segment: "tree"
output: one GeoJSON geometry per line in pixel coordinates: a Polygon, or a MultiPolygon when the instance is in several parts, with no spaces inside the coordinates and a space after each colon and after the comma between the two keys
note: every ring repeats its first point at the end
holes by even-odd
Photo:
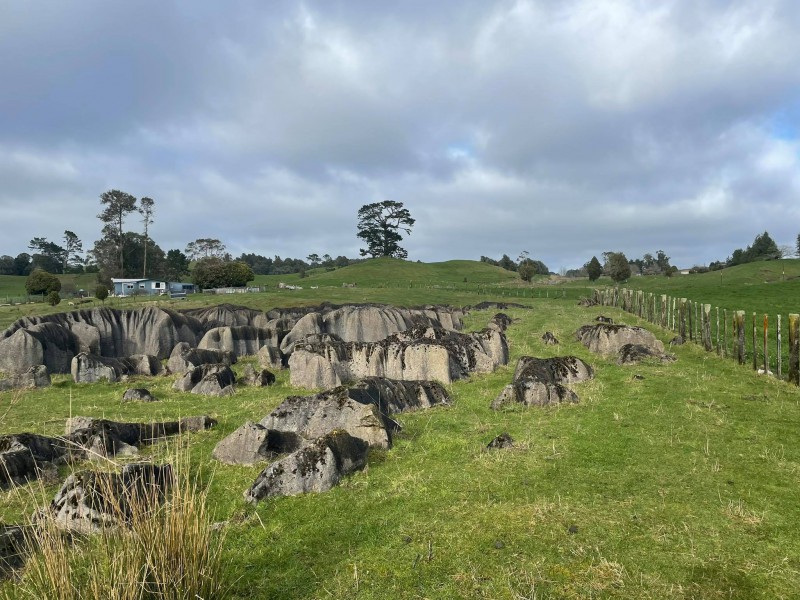
{"type": "Polygon", "coordinates": [[[312,253],[306,257],[306,260],[310,262],[309,263],[311,267],[315,267],[319,266],[321,260],[318,254],[314,253],[312,253]]]}
{"type": "Polygon", "coordinates": [[[549,268],[541,261],[527,258],[527,252],[525,252],[523,256],[524,256],[517,268],[517,271],[523,281],[530,282],[534,275],[549,275],[549,268]]]}
{"type": "Polygon", "coordinates": [[[41,269],[34,269],[26,280],[25,286],[28,294],[33,295],[44,294],[53,291],[57,292],[61,290],[61,282],[56,276],[41,269]]]}
{"type": "Polygon", "coordinates": [[[223,258],[225,255],[226,246],[220,240],[212,238],[200,238],[186,245],[185,254],[193,261],[208,257],[223,258]]]}
{"type": "Polygon", "coordinates": [[[78,253],[83,252],[82,242],[78,236],[73,232],[65,229],[63,239],[64,243],[63,266],[62,272],[66,273],[72,265],[80,265],[82,260],[78,253]]]}
{"type": "Polygon", "coordinates": [[[94,294],[97,299],[104,303],[109,294],[109,290],[106,286],[102,284],[98,284],[95,289],[95,293],[94,294]]]}
{"type": "Polygon", "coordinates": [[[752,245],[746,249],[745,254],[746,262],[750,262],[758,260],[771,260],[780,258],[780,253],[776,243],[769,235],[766,231],[761,234],[756,236],[752,245]]]}
{"type": "Polygon", "coordinates": [[[47,295],[46,301],[52,306],[55,306],[61,302],[61,298],[58,291],[52,290],[47,295]]]}
{"type": "Polygon", "coordinates": [[[48,272],[53,273],[63,273],[63,267],[62,265],[65,254],[65,249],[52,242],[42,237],[35,237],[29,243],[28,248],[33,252],[32,259],[32,265],[48,272]]]}
{"type": "Polygon", "coordinates": [[[179,281],[189,274],[189,268],[190,260],[179,249],[170,249],[166,255],[164,269],[164,277],[169,281],[179,281]]]}
{"type": "MultiPolygon", "coordinates": [[[[123,236],[124,257],[125,271],[114,276],[127,277],[139,277],[143,269],[144,253],[144,236],[134,232],[125,232],[123,236]]],[[[107,277],[116,272],[117,250],[117,243],[109,238],[105,237],[95,242],[90,254],[92,259],[107,277]]],[[[165,262],[165,255],[162,249],[150,239],[149,250],[149,276],[153,278],[164,278],[165,262]]]]}
{"type": "Polygon", "coordinates": [[[255,277],[251,268],[245,263],[236,261],[225,261],[216,257],[207,257],[197,261],[192,272],[193,282],[203,289],[227,287],[240,287],[244,286],[255,277]]]}
{"type": "Polygon", "coordinates": [[[360,249],[360,256],[372,255],[372,257],[389,256],[403,259],[407,258],[408,252],[398,244],[403,239],[399,232],[400,231],[410,234],[415,221],[410,215],[409,211],[403,207],[403,203],[387,200],[382,202],[363,205],[358,212],[357,237],[362,239],[367,245],[366,249],[360,249]]]}
{"type": "Polygon", "coordinates": [[[595,281],[601,276],[603,272],[603,268],[596,256],[593,256],[591,260],[585,265],[586,270],[590,281],[595,281]]]}
{"type": "Polygon", "coordinates": [[[154,200],[148,197],[142,197],[139,202],[140,205],[138,210],[142,217],[144,241],[143,246],[144,251],[143,258],[142,278],[147,278],[147,253],[148,231],[149,225],[153,223],[154,204],[154,200]]]}
{"type": "Polygon", "coordinates": [[[8,255],[2,255],[0,258],[0,275],[15,275],[14,258],[8,255]]]}
{"type": "Polygon", "coordinates": [[[605,254],[607,258],[606,264],[604,270],[612,280],[618,283],[628,279],[631,275],[631,269],[625,254],[621,252],[610,252],[605,254]]]}
{"type": "Polygon", "coordinates": [[[796,241],[796,254],[799,258],[800,256],[800,234],[798,234],[796,241]]]}
{"type": "Polygon", "coordinates": [[[27,275],[31,272],[32,268],[31,262],[31,258],[29,254],[23,252],[17,255],[13,260],[14,264],[14,274],[19,275],[27,275]]]}
{"type": "Polygon", "coordinates": [[[136,210],[136,198],[128,193],[118,190],[110,190],[103,193],[100,197],[100,203],[106,207],[97,217],[105,224],[102,231],[104,236],[115,245],[119,260],[119,275],[124,277],[124,245],[125,241],[123,227],[125,217],[136,210]]]}

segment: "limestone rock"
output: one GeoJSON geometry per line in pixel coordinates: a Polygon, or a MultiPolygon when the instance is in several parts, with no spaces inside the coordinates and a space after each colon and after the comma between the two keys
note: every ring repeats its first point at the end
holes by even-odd
{"type": "Polygon", "coordinates": [[[591,366],[574,356],[555,357],[546,359],[526,356],[519,359],[512,383],[504,388],[491,404],[491,408],[496,410],[507,404],[519,403],[528,406],[540,406],[562,402],[578,402],[578,395],[565,385],[580,382],[593,378],[594,372],[591,366]]]}
{"type": "Polygon", "coordinates": [[[283,360],[279,349],[271,346],[264,346],[258,351],[257,356],[260,366],[263,368],[271,370],[278,370],[283,368],[283,360]]]}
{"type": "Polygon", "coordinates": [[[294,495],[312,492],[324,492],[337,485],[344,476],[361,469],[366,465],[369,446],[364,440],[354,437],[343,431],[336,431],[319,438],[309,445],[270,465],[260,474],[245,495],[245,499],[253,504],[266,497],[294,495]]]}
{"type": "Polygon", "coordinates": [[[348,396],[352,399],[363,404],[375,404],[383,415],[414,411],[440,405],[449,405],[451,400],[446,388],[436,381],[401,381],[378,377],[368,377],[359,381],[348,389],[348,396]]]}
{"type": "Polygon", "coordinates": [[[249,326],[233,326],[219,327],[209,330],[204,336],[198,345],[198,349],[212,349],[226,351],[237,357],[257,354],[260,349],[265,346],[277,347],[277,341],[273,332],[267,329],[263,329],[247,325],[249,326]]]}
{"type": "Polygon", "coordinates": [[[225,364],[201,364],[187,371],[175,381],[172,388],[178,391],[190,392],[204,380],[209,375],[218,375],[217,382],[220,388],[224,388],[235,383],[235,375],[229,366],[225,364]]]}
{"type": "Polygon", "coordinates": [[[491,404],[491,408],[496,410],[507,404],[517,403],[526,406],[542,406],[550,404],[565,402],[578,402],[577,394],[563,385],[551,382],[543,382],[530,379],[523,379],[506,386],[491,404]]]}
{"type": "Polygon", "coordinates": [[[13,374],[9,377],[5,379],[0,379],[0,391],[25,388],[25,389],[47,387],[51,385],[51,381],[49,373],[44,365],[30,367],[25,373],[13,374]]]}
{"type": "Polygon", "coordinates": [[[558,345],[559,341],[552,332],[547,331],[543,334],[541,338],[545,345],[558,345]]]}
{"type": "Polygon", "coordinates": [[[635,344],[648,347],[655,351],[664,353],[664,344],[647,330],[640,327],[599,323],[594,325],[586,325],[578,329],[576,336],[578,340],[591,351],[606,355],[616,355],[625,344],[635,344]]]}
{"type": "Polygon", "coordinates": [[[218,443],[212,452],[212,456],[217,460],[226,464],[237,464],[250,465],[262,461],[274,459],[277,455],[297,451],[307,442],[296,433],[285,431],[270,430],[260,424],[249,421],[218,443]]]}
{"type": "Polygon", "coordinates": [[[512,322],[512,320],[509,316],[504,313],[498,313],[493,316],[489,323],[488,327],[491,328],[499,330],[497,331],[505,332],[512,322]]]}
{"type": "Polygon", "coordinates": [[[676,361],[675,356],[656,351],[650,347],[636,344],[625,344],[619,351],[619,357],[616,363],[622,365],[633,364],[637,364],[645,360],[649,360],[658,361],[663,363],[676,361]]]}
{"type": "Polygon", "coordinates": [[[247,365],[244,370],[243,378],[243,382],[245,385],[259,387],[265,387],[274,384],[276,380],[275,375],[266,369],[261,369],[257,371],[252,365],[247,365]]]}
{"type": "Polygon", "coordinates": [[[206,374],[199,383],[192,388],[190,393],[200,395],[221,397],[234,395],[235,392],[233,383],[228,383],[228,379],[224,373],[218,372],[206,374]]]}
{"type": "Polygon", "coordinates": [[[392,432],[399,429],[399,425],[380,412],[377,406],[370,404],[363,404],[350,398],[347,388],[340,387],[311,396],[290,396],[271,413],[260,421],[260,425],[268,429],[293,432],[308,440],[317,438],[336,430],[343,430],[354,436],[367,442],[371,447],[390,448],[392,432]]]}
{"type": "Polygon", "coordinates": [[[230,366],[236,362],[236,358],[231,352],[222,350],[193,348],[185,343],[181,343],[175,346],[170,356],[167,365],[171,373],[184,373],[196,367],[211,364],[222,364],[230,366]]]}
{"type": "Polygon", "coordinates": [[[509,433],[505,432],[496,437],[487,445],[487,449],[504,449],[513,448],[514,444],[513,439],[509,433]]]}
{"type": "Polygon", "coordinates": [[[152,395],[149,390],[142,388],[129,388],[124,392],[122,400],[125,401],[133,401],[152,402],[157,400],[152,395]]]}
{"type": "Polygon", "coordinates": [[[171,465],[155,465],[147,463],[126,464],[119,473],[91,472],[81,472],[69,475],[49,506],[48,511],[57,525],[66,530],[83,533],[98,533],[108,528],[122,524],[130,518],[135,507],[143,503],[154,507],[163,502],[166,493],[173,484],[173,473],[171,465]]]}

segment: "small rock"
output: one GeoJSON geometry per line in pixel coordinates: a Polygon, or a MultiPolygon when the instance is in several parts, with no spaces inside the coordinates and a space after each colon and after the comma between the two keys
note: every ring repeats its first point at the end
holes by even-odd
{"type": "Polygon", "coordinates": [[[573,524],[568,527],[568,533],[571,534],[577,534],[579,530],[577,526],[578,525],[573,524]]]}
{"type": "Polygon", "coordinates": [[[142,388],[130,388],[125,391],[122,400],[125,401],[137,401],[152,402],[157,400],[153,397],[149,390],[142,388]]]}
{"type": "Polygon", "coordinates": [[[505,546],[504,542],[500,540],[496,540],[494,543],[494,544],[495,549],[503,549],[505,546]]]}
{"type": "Polygon", "coordinates": [[[501,449],[514,448],[513,440],[509,433],[504,432],[493,439],[487,446],[488,449],[501,449]]]}

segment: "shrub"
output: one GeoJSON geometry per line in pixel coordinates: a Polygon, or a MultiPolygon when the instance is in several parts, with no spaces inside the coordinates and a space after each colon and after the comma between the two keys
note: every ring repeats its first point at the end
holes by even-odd
{"type": "Polygon", "coordinates": [[[59,292],[61,289],[61,283],[57,276],[40,269],[34,269],[26,280],[25,286],[27,291],[31,295],[46,294],[52,291],[59,292]]]}
{"type": "Polygon", "coordinates": [[[54,290],[48,293],[46,298],[49,305],[54,306],[58,305],[61,301],[60,293],[54,290]]]}
{"type": "Polygon", "coordinates": [[[94,294],[96,298],[104,303],[105,299],[109,296],[109,289],[104,285],[100,284],[96,286],[94,294]]]}

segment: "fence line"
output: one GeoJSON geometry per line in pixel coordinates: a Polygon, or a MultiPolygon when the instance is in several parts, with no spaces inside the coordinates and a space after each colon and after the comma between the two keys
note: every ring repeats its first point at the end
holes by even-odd
{"type": "MultiPolygon", "coordinates": [[[[776,378],[783,379],[782,319],[780,313],[774,322],[775,348],[773,363],[771,359],[771,332],[769,314],[764,314],[760,320],[757,312],[752,313],[752,338],[748,349],[746,313],[742,310],[731,311],[730,316],[727,309],[693,301],[687,298],[679,298],[636,290],[615,287],[592,290],[591,299],[599,305],[616,307],[660,327],[677,333],[676,341],[694,343],[724,358],[732,357],[741,365],[747,364],[749,357],[753,369],[766,374],[773,374],[770,366],[774,365],[776,378]],[[759,345],[759,324],[762,329],[762,339],[759,345]],[[732,327],[729,335],[728,324],[732,327]]],[[[788,381],[800,386],[800,314],[788,314],[788,381]]]]}

